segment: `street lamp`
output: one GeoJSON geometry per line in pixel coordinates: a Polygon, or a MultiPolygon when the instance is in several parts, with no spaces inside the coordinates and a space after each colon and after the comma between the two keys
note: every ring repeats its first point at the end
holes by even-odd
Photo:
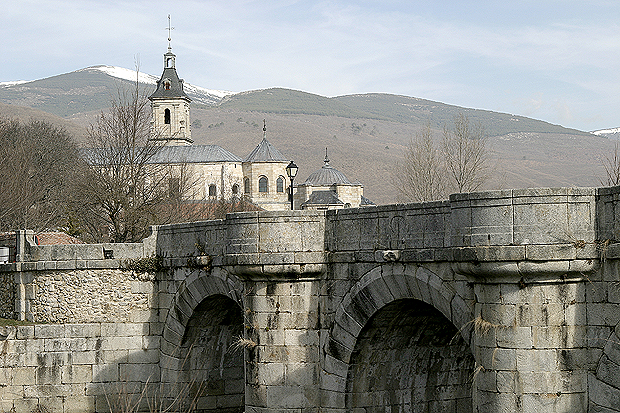
{"type": "Polygon", "coordinates": [[[290,194],[289,194],[291,205],[291,210],[295,209],[294,208],[293,199],[293,182],[298,170],[298,166],[292,161],[291,161],[286,168],[286,172],[288,176],[290,179],[291,184],[290,185],[290,194]]]}

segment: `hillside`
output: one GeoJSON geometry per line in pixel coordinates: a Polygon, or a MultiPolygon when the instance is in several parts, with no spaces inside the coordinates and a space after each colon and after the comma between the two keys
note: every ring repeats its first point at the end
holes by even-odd
{"type": "Polygon", "coordinates": [[[0,103],[0,118],[7,119],[16,119],[22,122],[26,123],[32,120],[40,120],[48,122],[59,128],[65,129],[68,133],[77,138],[82,136],[86,133],[86,129],[84,125],[74,122],[37,109],[9,104],[0,103]]]}
{"type": "MultiPolygon", "coordinates": [[[[614,148],[614,141],[604,137],[520,116],[455,106],[412,97],[384,94],[349,95],[330,98],[310,93],[278,88],[251,91],[235,94],[200,88],[186,84],[186,89],[192,98],[192,137],[196,144],[217,144],[242,157],[246,156],[262,139],[262,120],[267,119],[268,138],[284,155],[291,158],[300,166],[299,179],[303,179],[321,166],[326,146],[333,166],[346,174],[350,179],[364,184],[367,197],[379,204],[397,202],[392,176],[395,164],[400,161],[408,141],[429,121],[437,139],[441,137],[444,125],[449,124],[456,114],[464,112],[472,121],[482,123],[488,135],[495,164],[492,179],[487,188],[554,186],[596,186],[604,173],[600,158],[614,148]]],[[[0,87],[0,102],[10,103],[10,107],[25,105],[57,114],[76,125],[76,134],[93,119],[94,115],[106,107],[121,87],[131,87],[133,83],[106,66],[86,69],[32,82],[0,87]]],[[[145,94],[153,90],[153,76],[144,75],[145,94]]],[[[7,111],[5,106],[0,108],[2,115],[7,111]]]]}

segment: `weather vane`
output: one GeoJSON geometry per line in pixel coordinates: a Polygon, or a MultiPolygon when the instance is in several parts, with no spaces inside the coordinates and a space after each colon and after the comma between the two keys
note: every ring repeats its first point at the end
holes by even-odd
{"type": "Polygon", "coordinates": [[[168,15],[168,28],[167,26],[168,34],[168,40],[169,44],[168,48],[171,49],[171,30],[174,30],[174,27],[171,27],[171,17],[172,16],[168,15]]]}

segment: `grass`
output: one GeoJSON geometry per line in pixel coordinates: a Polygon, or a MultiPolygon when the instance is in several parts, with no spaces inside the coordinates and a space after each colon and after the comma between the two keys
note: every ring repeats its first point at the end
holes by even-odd
{"type": "Polygon", "coordinates": [[[12,319],[0,318],[0,326],[15,326],[28,325],[41,324],[28,321],[24,321],[16,320],[12,319]]]}

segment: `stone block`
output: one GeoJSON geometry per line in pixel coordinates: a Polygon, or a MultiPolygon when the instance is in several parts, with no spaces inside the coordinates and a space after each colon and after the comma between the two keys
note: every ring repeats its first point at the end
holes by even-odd
{"type": "Polygon", "coordinates": [[[141,323],[101,323],[101,335],[106,338],[122,336],[140,336],[146,333],[148,326],[141,323]]]}
{"type": "Polygon", "coordinates": [[[157,332],[152,332],[151,335],[142,337],[142,349],[145,350],[155,349],[159,349],[161,338],[160,336],[154,334],[157,334],[157,332]]]}
{"type": "Polygon", "coordinates": [[[142,348],[142,336],[131,336],[127,337],[105,337],[102,343],[101,350],[136,350],[142,348]]]}
{"type": "Polygon", "coordinates": [[[27,325],[23,326],[17,326],[16,329],[16,338],[19,339],[29,339],[34,338],[35,332],[35,326],[33,325],[27,325]]]}
{"type": "Polygon", "coordinates": [[[81,351],[79,352],[74,352],[72,355],[72,363],[75,367],[75,365],[92,365],[97,363],[97,355],[96,357],[97,351],[81,351]]]}
{"type": "Polygon", "coordinates": [[[555,394],[564,391],[561,378],[561,373],[556,371],[553,372],[549,371],[519,371],[519,387],[523,393],[540,393],[555,394]]]}
{"type": "Polygon", "coordinates": [[[61,382],[64,384],[69,384],[90,383],[93,377],[92,370],[92,366],[88,365],[70,365],[68,366],[63,366],[61,370],[61,382]]]}
{"type": "Polygon", "coordinates": [[[497,391],[501,393],[516,393],[517,387],[516,378],[518,373],[514,371],[496,371],[496,379],[497,391]]]}
{"type": "Polygon", "coordinates": [[[117,383],[119,380],[119,364],[108,363],[104,365],[92,365],[92,383],[98,383],[110,382],[117,383]]]}
{"type": "Polygon", "coordinates": [[[279,386],[284,384],[285,380],[285,363],[260,363],[258,366],[258,384],[260,385],[279,386]]]}
{"type": "Polygon", "coordinates": [[[516,319],[519,326],[558,326],[563,325],[565,321],[564,306],[561,304],[533,304],[531,305],[526,304],[517,306],[517,317],[516,319]]]}
{"type": "Polygon", "coordinates": [[[53,325],[39,324],[34,326],[35,328],[35,332],[34,336],[39,339],[44,338],[42,339],[49,338],[61,338],[65,336],[65,326],[61,324],[59,325],[53,325]]]}
{"type": "Polygon", "coordinates": [[[555,413],[566,412],[585,412],[587,408],[587,399],[585,393],[562,393],[558,394],[550,393],[544,394],[537,393],[539,394],[524,394],[522,397],[522,401],[523,411],[540,412],[551,412],[555,413]]]}
{"type": "Polygon", "coordinates": [[[34,385],[36,384],[36,372],[37,374],[36,367],[12,367],[8,372],[8,379],[10,379],[5,381],[17,386],[34,385]]]}
{"type": "Polygon", "coordinates": [[[159,364],[119,364],[120,372],[120,381],[136,382],[140,382],[144,383],[157,381],[160,375],[160,369],[159,364]]]}
{"type": "MultiPolygon", "coordinates": [[[[502,327],[510,326],[515,325],[516,314],[517,306],[509,304],[484,304],[482,307],[482,319],[494,325],[498,325],[502,327]]],[[[499,298],[496,299],[499,301],[499,298]]]]}
{"type": "Polygon", "coordinates": [[[267,406],[273,409],[296,409],[312,407],[316,407],[316,403],[318,402],[318,387],[313,389],[305,388],[301,388],[298,386],[267,386],[266,391],[266,398],[267,406]]]}
{"type": "Polygon", "coordinates": [[[128,363],[133,364],[153,364],[159,362],[159,349],[150,349],[149,350],[145,349],[136,351],[129,351],[128,356],[128,363]]]}
{"type": "Polygon", "coordinates": [[[552,372],[557,371],[558,364],[557,355],[555,350],[517,349],[517,369],[521,372],[552,372]]]}
{"type": "Polygon", "coordinates": [[[503,328],[498,328],[494,329],[496,335],[497,345],[504,348],[527,349],[532,349],[532,338],[531,327],[505,327],[503,328]]]}
{"type": "Polygon", "coordinates": [[[572,260],[576,259],[576,249],[573,243],[566,243],[568,244],[545,245],[526,245],[526,259],[534,261],[566,260],[572,260]]]}
{"type": "Polygon", "coordinates": [[[532,326],[532,339],[533,347],[539,349],[553,349],[561,347],[567,347],[562,345],[564,331],[563,331],[562,327],[558,326],[549,327],[545,326],[532,326]]]}
{"type": "Polygon", "coordinates": [[[327,390],[335,387],[327,387],[327,384],[322,385],[322,389],[320,395],[320,406],[322,406],[321,411],[325,413],[341,413],[340,408],[345,405],[345,393],[337,391],[327,390]]]}
{"type": "Polygon", "coordinates": [[[64,413],[81,413],[86,412],[95,411],[95,396],[83,396],[73,395],[75,396],[68,397],[64,399],[63,410],[64,413]]]}
{"type": "Polygon", "coordinates": [[[587,304],[587,324],[590,326],[616,326],[620,320],[620,305],[605,303],[594,303],[590,304],[587,304]]]}
{"type": "Polygon", "coordinates": [[[97,322],[92,324],[65,324],[65,336],[69,338],[88,337],[96,337],[101,335],[101,326],[97,322]]]}
{"type": "Polygon", "coordinates": [[[128,358],[129,350],[103,350],[97,352],[98,362],[102,364],[113,363],[128,363],[128,358]]]}
{"type": "Polygon", "coordinates": [[[270,329],[266,331],[263,329],[258,330],[259,341],[261,345],[274,346],[272,345],[279,346],[285,346],[285,332],[282,330],[276,330],[270,329]]]}

